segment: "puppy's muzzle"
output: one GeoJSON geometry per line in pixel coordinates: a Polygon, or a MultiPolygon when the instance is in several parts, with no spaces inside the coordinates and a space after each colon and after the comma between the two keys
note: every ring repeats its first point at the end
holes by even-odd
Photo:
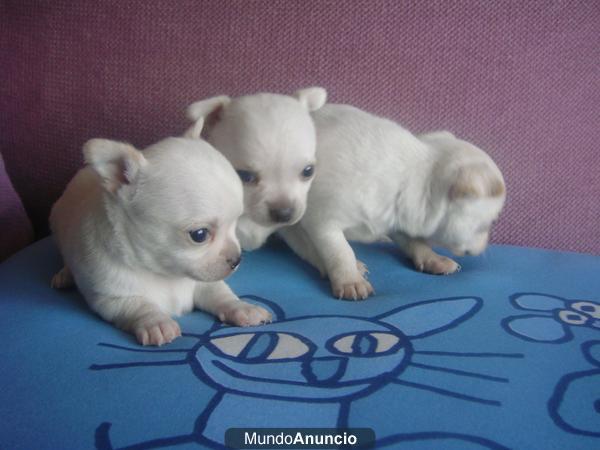
{"type": "Polygon", "coordinates": [[[294,213],[294,209],[290,207],[286,207],[284,208],[275,208],[269,210],[269,214],[272,220],[277,223],[285,223],[290,221],[294,213]]]}
{"type": "Polygon", "coordinates": [[[241,256],[234,258],[228,258],[226,261],[227,265],[228,264],[232,271],[234,271],[237,269],[241,262],[241,256]]]}

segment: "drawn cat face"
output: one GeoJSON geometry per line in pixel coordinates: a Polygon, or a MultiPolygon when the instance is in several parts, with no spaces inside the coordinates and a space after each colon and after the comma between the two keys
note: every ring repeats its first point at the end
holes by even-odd
{"type": "Polygon", "coordinates": [[[315,400],[334,400],[377,387],[398,375],[406,367],[412,348],[409,340],[399,329],[378,320],[343,316],[318,316],[285,320],[245,331],[228,328],[221,328],[212,333],[208,342],[199,348],[195,356],[203,372],[213,381],[229,390],[242,392],[246,395],[266,395],[279,398],[298,398],[315,400]]]}
{"type": "MultiPolygon", "coordinates": [[[[353,400],[367,395],[390,383],[479,404],[500,406],[499,400],[478,397],[410,380],[404,381],[401,376],[406,367],[411,365],[425,371],[448,372],[454,375],[483,379],[493,382],[508,382],[504,378],[420,363],[411,363],[413,354],[421,358],[436,357],[440,354],[473,358],[499,357],[512,358],[524,355],[461,353],[430,350],[413,350],[413,343],[419,346],[419,340],[452,329],[471,317],[481,309],[483,302],[479,297],[450,297],[403,305],[373,317],[360,317],[340,315],[306,316],[287,319],[284,312],[275,302],[249,294],[243,297],[271,309],[276,322],[255,328],[238,328],[226,327],[217,322],[203,334],[184,333],[184,337],[197,340],[193,347],[158,350],[143,350],[108,344],[102,346],[136,352],[181,353],[177,359],[92,365],[89,369],[98,370],[147,366],[189,366],[202,383],[210,385],[217,391],[196,422],[197,426],[192,433],[147,441],[130,447],[143,448],[186,443],[205,444],[211,447],[222,448],[226,428],[232,423],[247,426],[253,415],[259,423],[266,418],[284,423],[302,418],[298,410],[312,415],[313,403],[320,402],[326,404],[318,408],[318,420],[342,427],[348,424],[349,408],[353,400]],[[245,414],[252,407],[257,414],[245,414]]],[[[97,448],[112,448],[109,422],[104,422],[96,429],[97,448]]]]}
{"type": "Polygon", "coordinates": [[[396,379],[409,363],[413,351],[411,341],[451,328],[474,314],[481,306],[481,300],[474,297],[459,297],[428,301],[399,307],[378,316],[368,318],[337,315],[309,316],[287,319],[278,306],[257,297],[252,298],[270,307],[278,321],[253,329],[218,327],[205,334],[201,343],[197,345],[190,360],[196,375],[220,389],[248,396],[315,401],[333,401],[367,394],[396,379]]]}

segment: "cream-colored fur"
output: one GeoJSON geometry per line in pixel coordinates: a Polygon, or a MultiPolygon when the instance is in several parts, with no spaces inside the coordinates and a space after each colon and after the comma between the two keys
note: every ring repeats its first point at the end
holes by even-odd
{"type": "Polygon", "coordinates": [[[304,170],[315,164],[315,132],[313,122],[309,113],[318,109],[326,102],[326,90],[315,87],[301,90],[292,96],[265,93],[245,96],[232,99],[226,96],[219,96],[196,102],[188,107],[187,116],[196,123],[185,134],[190,137],[198,137],[204,128],[207,140],[225,155],[244,180],[244,212],[238,222],[237,235],[244,250],[252,250],[261,246],[270,234],[282,227],[296,223],[303,215],[306,204],[306,197],[313,177],[304,175],[304,170]]]}
{"type": "Polygon", "coordinates": [[[171,317],[199,308],[216,316],[222,321],[238,325],[255,325],[270,320],[270,314],[262,308],[242,302],[222,280],[236,269],[240,259],[240,248],[235,233],[236,222],[243,209],[241,184],[235,172],[223,156],[203,140],[182,138],[167,138],[140,152],[128,144],[100,139],[93,139],[84,145],[84,156],[88,165],[77,173],[52,209],[50,224],[66,265],[52,280],[52,286],[59,288],[75,283],[91,308],[104,319],[133,334],[144,345],[160,345],[171,341],[181,334],[179,326],[171,317]]]}
{"type": "Polygon", "coordinates": [[[364,268],[356,259],[348,240],[369,242],[391,237],[407,255],[418,270],[438,274],[449,274],[460,269],[456,262],[433,251],[431,245],[446,247],[457,255],[482,253],[487,244],[490,227],[501,211],[505,198],[504,182],[501,173],[490,157],[481,150],[447,132],[437,132],[417,137],[393,122],[346,105],[326,105],[313,115],[317,132],[317,170],[308,198],[306,212],[298,224],[281,230],[281,234],[296,253],[329,277],[335,298],[364,299],[374,291],[364,276],[364,268]]]}

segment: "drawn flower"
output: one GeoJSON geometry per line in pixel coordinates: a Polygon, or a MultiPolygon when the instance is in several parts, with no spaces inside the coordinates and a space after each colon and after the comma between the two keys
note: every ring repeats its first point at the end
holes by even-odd
{"type": "Polygon", "coordinates": [[[515,308],[526,311],[530,311],[533,313],[510,316],[501,321],[503,328],[511,334],[528,341],[548,343],[561,343],[569,341],[573,338],[572,327],[584,327],[600,331],[600,303],[586,300],[569,300],[558,296],[536,293],[519,293],[511,295],[510,300],[515,308]]]}

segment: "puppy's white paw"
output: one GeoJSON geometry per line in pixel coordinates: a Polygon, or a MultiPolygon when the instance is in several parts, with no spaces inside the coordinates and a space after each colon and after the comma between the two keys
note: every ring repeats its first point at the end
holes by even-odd
{"type": "Polygon", "coordinates": [[[51,287],[55,289],[64,289],[68,288],[73,287],[75,283],[72,275],[69,269],[65,266],[58,272],[52,277],[51,283],[51,287]]]}
{"type": "Polygon", "coordinates": [[[181,336],[181,331],[177,322],[171,318],[158,316],[154,319],[146,319],[142,322],[135,325],[133,331],[139,343],[145,346],[148,345],[155,345],[160,346],[171,342],[176,338],[181,336]]]}
{"type": "Polygon", "coordinates": [[[363,300],[365,299],[374,292],[372,285],[361,275],[357,280],[347,281],[348,282],[332,281],[331,285],[333,294],[337,299],[358,300],[363,300]]]}
{"type": "Polygon", "coordinates": [[[414,262],[416,269],[422,272],[439,275],[448,275],[460,270],[460,265],[450,258],[440,255],[434,253],[421,258],[416,258],[414,262]]]}
{"type": "Polygon", "coordinates": [[[360,275],[366,278],[366,277],[369,273],[368,267],[362,261],[358,260],[356,262],[358,273],[359,271],[360,275]]]}
{"type": "Polygon", "coordinates": [[[271,313],[264,308],[241,301],[237,301],[229,304],[223,305],[222,310],[218,311],[218,316],[221,321],[232,325],[244,327],[249,326],[255,326],[271,322],[272,318],[271,313]]]}

